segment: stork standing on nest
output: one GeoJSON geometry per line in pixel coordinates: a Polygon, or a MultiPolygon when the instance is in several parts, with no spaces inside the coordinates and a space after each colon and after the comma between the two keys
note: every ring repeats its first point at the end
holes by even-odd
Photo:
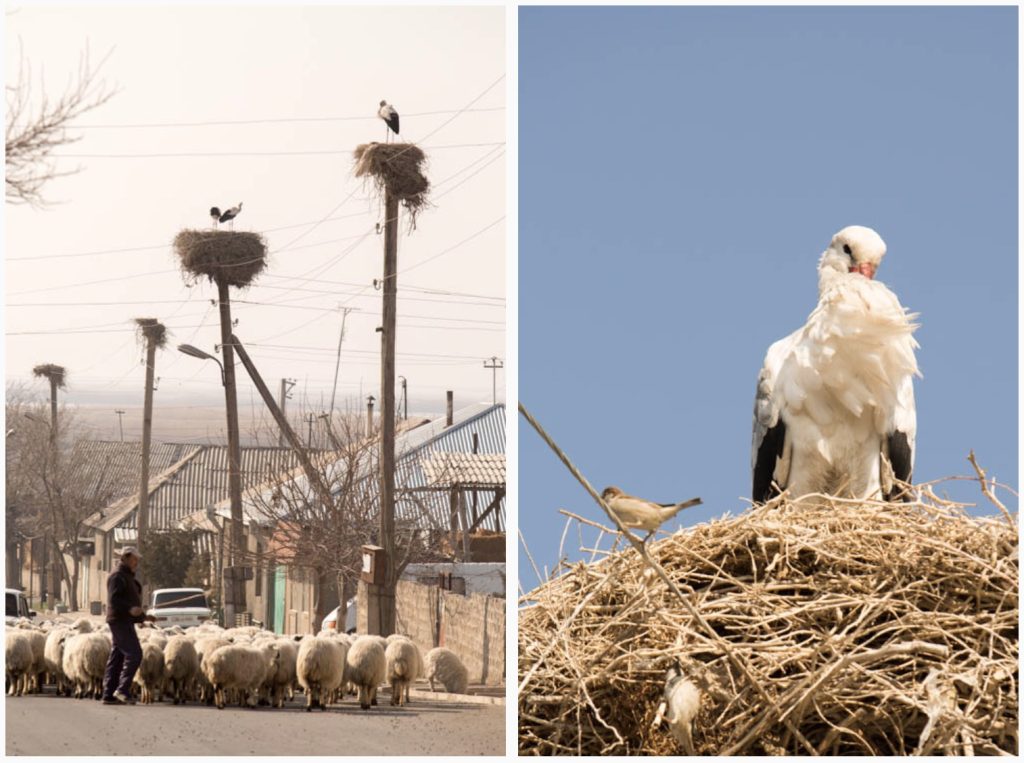
{"type": "Polygon", "coordinates": [[[220,208],[215,206],[210,208],[209,214],[212,220],[214,229],[217,229],[221,214],[222,214],[220,208]]]}
{"type": "Polygon", "coordinates": [[[754,502],[763,503],[783,489],[798,497],[812,493],[891,500],[900,492],[896,481],[911,481],[916,431],[916,415],[912,378],[919,375],[914,350],[919,346],[911,334],[917,327],[896,296],[881,282],[872,280],[887,249],[883,239],[871,228],[851,226],[837,232],[819,262],[819,303],[802,328],[771,345],[759,376],[755,402],[752,457],[754,502]]]}
{"type": "Polygon", "coordinates": [[[388,143],[390,136],[391,131],[397,136],[399,133],[399,115],[393,106],[387,103],[386,100],[381,100],[377,114],[386,124],[385,138],[388,143]]]}
{"type": "Polygon", "coordinates": [[[231,230],[233,231],[234,222],[233,221],[242,210],[242,204],[240,201],[238,205],[230,208],[220,215],[219,222],[231,222],[231,230]]]}

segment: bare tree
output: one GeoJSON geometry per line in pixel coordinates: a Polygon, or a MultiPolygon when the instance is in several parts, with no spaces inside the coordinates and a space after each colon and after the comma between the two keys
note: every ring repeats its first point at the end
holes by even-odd
{"type": "Polygon", "coordinates": [[[60,581],[66,582],[70,607],[76,610],[81,561],[78,540],[84,528],[84,520],[116,496],[106,477],[106,467],[88,463],[88,454],[76,444],[79,439],[73,414],[63,406],[57,419],[56,446],[51,438],[50,407],[48,402],[34,400],[26,387],[8,385],[5,409],[8,431],[6,442],[6,500],[8,544],[7,553],[11,557],[13,544],[43,537],[52,554],[60,581]],[[69,556],[71,560],[71,570],[66,560],[69,556]]]}
{"type": "MultiPolygon", "coordinates": [[[[376,476],[379,472],[379,431],[368,437],[362,433],[363,422],[347,416],[335,428],[334,436],[339,449],[314,455],[312,464],[333,498],[328,504],[321,500],[319,491],[307,481],[301,470],[271,476],[263,486],[250,492],[247,498],[262,524],[270,526],[277,561],[312,570],[317,580],[315,602],[317,623],[326,615],[325,594],[336,587],[341,602],[347,601],[361,570],[361,545],[379,542],[379,497],[376,476]]],[[[396,523],[397,575],[412,561],[438,561],[443,530],[431,530],[424,494],[406,490],[399,479],[398,492],[403,504],[402,519],[396,523]]]]}
{"type": "Polygon", "coordinates": [[[77,75],[71,79],[63,94],[54,101],[47,94],[45,86],[40,80],[38,95],[34,97],[31,66],[22,52],[16,84],[8,84],[6,91],[7,117],[6,122],[6,198],[9,203],[28,204],[38,207],[46,206],[47,202],[43,195],[44,186],[54,178],[76,174],[82,167],[58,172],[52,150],[79,141],[81,137],[70,135],[68,131],[76,119],[109,101],[118,92],[101,78],[100,71],[112,52],[108,52],[96,67],[92,65],[88,48],[80,56],[77,75]]]}

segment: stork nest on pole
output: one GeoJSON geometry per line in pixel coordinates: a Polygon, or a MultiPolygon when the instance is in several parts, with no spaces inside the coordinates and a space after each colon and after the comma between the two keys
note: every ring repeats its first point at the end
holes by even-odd
{"type": "Polygon", "coordinates": [[[45,378],[49,381],[56,380],[56,386],[59,388],[65,388],[67,373],[65,368],[55,364],[47,363],[35,366],[32,370],[33,375],[40,378],[45,378]]]}
{"type": "Polygon", "coordinates": [[[998,501],[1004,517],[979,518],[923,487],[918,502],[893,503],[822,498],[814,506],[782,500],[683,530],[650,545],[649,551],[688,601],[684,604],[632,547],[620,550],[621,535],[599,525],[601,536],[617,538],[611,550],[588,548],[592,561],[570,564],[521,600],[519,624],[519,754],[676,754],[681,751],[666,727],[656,727],[668,668],[676,663],[702,696],[692,727],[694,754],[757,755],[1018,754],[1018,536],[1015,521],[998,501]]]}
{"type": "Polygon", "coordinates": [[[414,227],[417,214],[428,204],[429,181],[422,171],[427,157],[417,145],[410,143],[400,143],[384,144],[374,142],[357,146],[354,152],[356,177],[372,178],[376,189],[382,198],[388,191],[403,204],[410,214],[410,225],[414,227]]]}
{"type": "Polygon", "coordinates": [[[167,340],[167,331],[165,326],[156,318],[136,318],[134,320],[139,330],[139,338],[142,344],[148,345],[151,341],[156,348],[160,349],[166,346],[167,340]]]}
{"type": "Polygon", "coordinates": [[[241,288],[248,287],[267,266],[266,242],[260,233],[185,229],[178,233],[173,242],[173,247],[180,260],[180,265],[187,283],[194,284],[204,276],[212,282],[225,281],[228,285],[241,288]]]}

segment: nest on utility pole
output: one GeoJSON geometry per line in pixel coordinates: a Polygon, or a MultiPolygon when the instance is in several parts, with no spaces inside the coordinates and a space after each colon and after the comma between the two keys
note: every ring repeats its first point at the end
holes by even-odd
{"type": "Polygon", "coordinates": [[[143,344],[147,345],[151,343],[158,349],[165,347],[167,343],[167,331],[165,326],[156,318],[136,318],[134,320],[139,330],[138,338],[143,344]]]}
{"type": "Polygon", "coordinates": [[[230,286],[241,288],[248,287],[267,266],[267,251],[265,241],[260,233],[250,232],[220,231],[185,229],[178,233],[173,242],[174,249],[180,260],[180,264],[187,284],[194,284],[204,276],[212,282],[223,282],[230,286]]]}
{"type": "Polygon", "coordinates": [[[32,371],[33,375],[40,378],[45,378],[50,381],[55,383],[57,388],[64,388],[66,384],[66,370],[64,367],[50,363],[36,365],[32,371]]]}
{"type": "Polygon", "coordinates": [[[423,173],[426,156],[417,145],[410,143],[398,143],[384,144],[373,142],[357,146],[354,152],[355,162],[355,176],[361,178],[372,178],[375,188],[382,199],[388,192],[405,206],[410,216],[410,225],[414,228],[417,214],[428,205],[429,180],[423,173]]]}

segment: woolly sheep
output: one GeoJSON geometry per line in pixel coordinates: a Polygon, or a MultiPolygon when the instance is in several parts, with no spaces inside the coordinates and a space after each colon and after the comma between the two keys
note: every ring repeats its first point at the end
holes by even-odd
{"type": "Polygon", "coordinates": [[[79,633],[89,633],[94,631],[92,622],[84,618],[80,618],[71,625],[71,628],[79,633]]]}
{"type": "Polygon", "coordinates": [[[238,692],[240,706],[245,706],[247,698],[253,698],[253,702],[259,687],[263,682],[267,671],[266,658],[262,651],[251,646],[236,644],[230,644],[217,649],[207,656],[204,662],[203,670],[207,679],[213,687],[215,700],[218,709],[223,709],[228,691],[238,692]]]}
{"type": "Polygon", "coordinates": [[[29,691],[42,693],[46,674],[45,653],[46,633],[34,627],[26,631],[28,640],[32,649],[33,659],[29,674],[29,691]]]}
{"type": "Polygon", "coordinates": [[[208,705],[212,705],[214,701],[214,692],[212,686],[206,677],[205,668],[205,661],[213,652],[222,647],[230,645],[231,641],[221,635],[211,633],[207,635],[200,635],[194,644],[199,661],[199,670],[197,674],[197,681],[199,688],[199,699],[208,705]]]}
{"type": "Polygon", "coordinates": [[[25,695],[28,686],[29,674],[32,668],[33,660],[32,645],[25,630],[11,629],[6,631],[5,642],[5,662],[7,679],[10,685],[8,696],[25,695]]]}
{"type": "Polygon", "coordinates": [[[299,644],[296,660],[296,678],[307,694],[307,712],[317,705],[324,711],[329,699],[328,695],[340,686],[345,677],[346,658],[349,651],[343,643],[329,636],[321,637],[306,636],[299,644]]]}
{"type": "Polygon", "coordinates": [[[391,686],[391,704],[402,706],[409,701],[409,685],[418,678],[422,669],[421,659],[418,648],[411,640],[404,638],[398,638],[390,641],[385,652],[387,679],[391,686]]]}
{"type": "Polygon", "coordinates": [[[191,641],[183,635],[176,635],[169,638],[163,651],[164,655],[164,673],[167,692],[172,696],[174,706],[184,702],[188,699],[199,667],[199,660],[195,649],[191,641]]]}
{"type": "Polygon", "coordinates": [[[65,643],[62,665],[68,680],[75,685],[75,697],[80,699],[88,695],[98,699],[102,696],[102,685],[105,669],[111,650],[111,641],[109,636],[101,632],[91,632],[72,636],[65,643]]]}
{"type": "Polygon", "coordinates": [[[55,686],[57,695],[70,694],[70,685],[63,669],[63,654],[66,641],[77,633],[70,627],[55,627],[47,635],[44,647],[44,661],[46,670],[50,675],[55,686]]]}
{"type": "Polygon", "coordinates": [[[440,682],[448,692],[457,693],[465,693],[468,683],[468,673],[466,668],[455,653],[445,647],[436,647],[428,652],[425,659],[426,673],[432,692],[436,681],[440,682]]]}
{"type": "Polygon", "coordinates": [[[164,654],[160,647],[150,640],[142,645],[142,660],[135,677],[135,682],[140,688],[140,696],[142,704],[151,704],[162,692],[165,680],[165,661],[164,654]]]}
{"type": "Polygon", "coordinates": [[[386,680],[387,666],[385,650],[381,645],[382,638],[377,636],[359,636],[348,651],[346,663],[347,670],[346,679],[358,688],[361,709],[369,709],[376,698],[377,687],[386,680]]]}
{"type": "Polygon", "coordinates": [[[264,682],[263,687],[267,700],[271,706],[279,708],[283,707],[285,694],[295,682],[297,673],[297,661],[298,645],[292,640],[285,638],[279,638],[269,642],[266,648],[272,649],[275,654],[275,658],[273,662],[273,670],[269,670],[264,682]]]}

